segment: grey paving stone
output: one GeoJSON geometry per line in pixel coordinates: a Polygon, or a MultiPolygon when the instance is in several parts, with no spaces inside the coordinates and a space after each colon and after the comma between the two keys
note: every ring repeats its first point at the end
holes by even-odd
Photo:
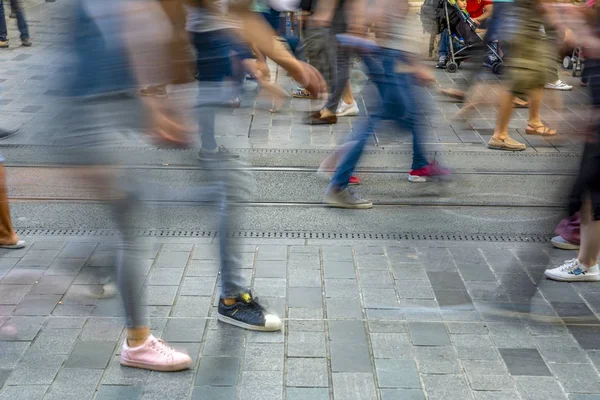
{"type": "Polygon", "coordinates": [[[80,332],[80,329],[74,328],[76,329],[43,329],[37,337],[30,347],[30,351],[34,351],[46,354],[62,354],[66,355],[69,354],[75,343],[80,332]]]}
{"type": "MultiPolygon", "coordinates": [[[[145,305],[173,305],[178,290],[178,286],[145,286],[146,294],[146,300],[145,305]]],[[[177,252],[172,254],[178,254],[177,252]]]]}
{"type": "Polygon", "coordinates": [[[413,347],[408,339],[408,335],[399,333],[370,333],[374,358],[413,359],[414,352],[413,347]]]}
{"type": "Polygon", "coordinates": [[[33,250],[28,251],[26,255],[22,257],[20,261],[16,264],[15,268],[46,268],[50,266],[52,262],[58,255],[58,250],[33,250]]]}
{"type": "Polygon", "coordinates": [[[421,385],[418,371],[414,361],[411,360],[377,359],[376,358],[375,363],[379,388],[394,388],[417,389],[421,389],[421,385]]]}
{"type": "Polygon", "coordinates": [[[42,275],[43,271],[36,269],[26,269],[14,269],[5,274],[1,281],[2,284],[9,285],[7,284],[16,285],[14,284],[23,285],[32,285],[38,281],[42,275]]]}
{"type": "Polygon", "coordinates": [[[512,377],[508,375],[469,375],[468,378],[472,389],[478,391],[500,391],[504,390],[511,391],[515,390],[516,386],[514,381],[512,377]]]}
{"type": "Polygon", "coordinates": [[[405,314],[407,320],[424,321],[441,321],[441,311],[438,304],[435,300],[419,299],[401,299],[401,309],[405,314]]]}
{"type": "MultiPolygon", "coordinates": [[[[108,385],[126,385],[143,386],[150,375],[150,371],[142,369],[124,367],[120,365],[120,356],[113,356],[110,361],[108,366],[104,371],[100,370],[93,370],[103,372],[102,383],[108,385]]],[[[80,369],[70,369],[77,372],[80,369]]]]}
{"type": "Polygon", "coordinates": [[[2,369],[9,370],[15,368],[18,362],[22,357],[29,346],[29,342],[16,342],[0,341],[0,358],[2,361],[2,369]]]}
{"type": "Polygon", "coordinates": [[[593,393],[600,394],[600,375],[594,369],[591,364],[563,364],[551,363],[549,365],[554,375],[562,384],[566,392],[571,393],[593,393]]]}
{"type": "Polygon", "coordinates": [[[66,245],[58,255],[58,257],[63,258],[87,258],[91,256],[93,252],[97,245],[97,243],[68,242],[66,245]]]}
{"type": "Polygon", "coordinates": [[[429,280],[425,269],[419,264],[413,264],[415,265],[407,264],[393,264],[391,269],[394,277],[397,280],[429,280]]]}
{"type": "Polygon", "coordinates": [[[44,400],[78,400],[91,399],[102,376],[103,370],[85,369],[62,369],[48,390],[44,400]]]}
{"type": "Polygon", "coordinates": [[[219,265],[218,261],[214,260],[191,260],[185,272],[186,276],[217,276],[219,269],[219,265]]]}
{"type": "Polygon", "coordinates": [[[582,350],[572,336],[565,334],[561,336],[545,337],[537,337],[533,339],[544,358],[547,362],[560,363],[579,363],[583,364],[588,363],[586,352],[582,350]]]}
{"type": "Polygon", "coordinates": [[[286,399],[291,400],[330,400],[329,392],[329,388],[303,388],[288,387],[286,390],[286,399]]]}
{"type": "Polygon", "coordinates": [[[44,273],[45,275],[50,276],[75,276],[79,273],[86,263],[87,259],[83,258],[79,259],[67,258],[56,258],[49,267],[44,273]]]}
{"type": "Polygon", "coordinates": [[[356,264],[359,270],[361,269],[376,270],[388,270],[389,266],[387,258],[384,254],[369,254],[367,255],[357,255],[355,258],[356,264]]]}
{"type": "Polygon", "coordinates": [[[66,361],[65,367],[70,368],[105,369],[115,349],[116,343],[112,341],[80,341],[75,344],[76,345],[66,361]]]}
{"type": "Polygon", "coordinates": [[[505,302],[509,302],[510,298],[509,294],[505,291],[503,286],[499,283],[495,281],[477,282],[468,281],[465,284],[467,288],[468,292],[473,299],[478,300],[490,301],[505,302]]]}
{"type": "Polygon", "coordinates": [[[216,277],[185,277],[180,290],[180,296],[210,296],[214,293],[215,289],[216,281],[216,277]]]}
{"type": "Polygon", "coordinates": [[[577,341],[581,347],[585,350],[600,350],[600,342],[598,338],[600,334],[600,326],[593,326],[569,325],[568,328],[569,331],[577,341]]]}
{"type": "Polygon", "coordinates": [[[8,385],[48,385],[52,383],[55,377],[65,360],[65,356],[61,355],[42,354],[34,352],[28,352],[16,367],[6,383],[8,385]]]}
{"type": "Polygon", "coordinates": [[[397,292],[400,298],[434,299],[434,295],[433,290],[429,281],[425,280],[402,280],[396,282],[396,286],[397,292]]]}
{"type": "Polygon", "coordinates": [[[415,356],[418,363],[420,373],[425,374],[461,374],[461,367],[457,355],[452,347],[431,347],[421,346],[419,347],[415,347],[415,356]]]}
{"type": "Polygon", "coordinates": [[[49,315],[53,310],[62,296],[60,295],[26,295],[13,312],[13,315],[33,316],[38,315],[42,316],[49,315]]]}
{"type": "Polygon", "coordinates": [[[76,305],[78,304],[68,305],[65,304],[61,305],[59,304],[54,310],[52,314],[54,316],[89,316],[94,309],[94,305],[76,305]]]}
{"type": "Polygon", "coordinates": [[[579,303],[583,302],[583,300],[571,285],[560,285],[561,282],[557,282],[548,280],[543,280],[539,283],[538,290],[542,292],[547,301],[552,302],[560,302],[579,303]]]}
{"type": "Polygon", "coordinates": [[[327,298],[352,298],[359,299],[357,280],[351,279],[325,279],[325,293],[327,298]]]}
{"type": "Polygon", "coordinates": [[[45,385],[20,385],[18,386],[7,386],[0,394],[0,400],[42,400],[49,386],[45,385]]]}
{"type": "Polygon", "coordinates": [[[173,316],[177,317],[200,318],[207,317],[212,301],[212,297],[188,296],[178,296],[177,301],[173,307],[173,316]]]}
{"type": "Polygon", "coordinates": [[[405,320],[405,315],[402,308],[397,309],[367,309],[365,310],[367,317],[367,319],[372,321],[377,320],[381,320],[400,321],[405,320]]]}
{"type": "Polygon", "coordinates": [[[408,389],[380,389],[381,400],[426,400],[422,390],[408,389]]]}
{"type": "Polygon", "coordinates": [[[169,318],[166,324],[165,330],[162,337],[167,341],[182,342],[201,342],[203,337],[206,321],[205,319],[195,318],[169,318]]]}
{"type": "Polygon", "coordinates": [[[239,329],[222,329],[218,330],[208,330],[206,336],[203,354],[210,356],[222,356],[237,357],[242,356],[244,349],[244,339],[246,332],[239,329]]]}
{"type": "Polygon", "coordinates": [[[388,270],[358,270],[359,281],[359,285],[363,288],[394,288],[394,282],[393,277],[388,270]]]}
{"type": "Polygon", "coordinates": [[[242,381],[240,385],[239,392],[240,398],[255,400],[259,400],[263,399],[268,400],[279,400],[283,398],[283,377],[281,372],[253,371],[244,371],[242,374],[242,381]]]}
{"type": "Polygon", "coordinates": [[[327,315],[329,319],[360,319],[363,317],[362,312],[362,308],[359,300],[350,298],[328,298],[326,302],[327,304],[327,315]]]}
{"type": "Polygon", "coordinates": [[[500,348],[499,351],[511,375],[516,376],[520,375],[533,376],[553,376],[543,360],[537,349],[526,349],[520,348],[516,349],[500,348]]]}
{"type": "Polygon", "coordinates": [[[396,293],[394,289],[372,288],[361,288],[363,303],[365,308],[395,309],[399,309],[399,302],[396,296],[396,293]]]}
{"type": "Polygon", "coordinates": [[[105,385],[101,385],[96,396],[96,400],[112,400],[116,399],[125,400],[136,400],[141,399],[143,391],[143,387],[139,386],[121,386],[105,385]]]}
{"type": "Polygon", "coordinates": [[[290,288],[295,287],[321,287],[321,270],[309,269],[305,270],[300,268],[288,268],[288,284],[290,288]]]}
{"type": "Polygon", "coordinates": [[[554,377],[515,377],[517,385],[517,389],[523,400],[541,400],[545,399],[560,400],[564,400],[568,398],[554,377]]]}
{"type": "Polygon", "coordinates": [[[438,290],[434,289],[435,296],[439,306],[443,308],[447,307],[451,308],[460,307],[461,310],[465,311],[474,309],[472,304],[472,300],[470,296],[467,291],[457,290],[438,290]]]}
{"type": "Polygon", "coordinates": [[[330,261],[324,262],[323,266],[324,270],[324,277],[327,279],[356,279],[356,274],[354,264],[352,260],[346,261],[330,261]]]}
{"type": "Polygon", "coordinates": [[[7,305],[18,305],[23,299],[29,291],[31,289],[31,285],[0,285],[0,304],[7,305]]]}
{"type": "Polygon", "coordinates": [[[589,358],[596,367],[598,371],[599,369],[600,371],[600,351],[588,351],[587,353],[589,358]]]}
{"type": "Polygon", "coordinates": [[[47,275],[40,278],[33,286],[29,294],[34,295],[62,295],[66,293],[69,287],[73,281],[73,276],[49,276],[47,275]]]}
{"type": "Polygon", "coordinates": [[[163,243],[162,246],[161,250],[167,252],[190,252],[194,249],[192,248],[194,247],[192,243],[163,243]]]}
{"type": "Polygon", "coordinates": [[[185,268],[187,264],[190,257],[190,252],[164,252],[160,252],[155,262],[155,266],[158,268],[185,268]]]}
{"type": "Polygon", "coordinates": [[[521,400],[521,398],[517,392],[500,391],[498,392],[475,392],[475,396],[476,400],[521,400]]]}
{"type": "Polygon", "coordinates": [[[447,346],[451,344],[450,338],[443,323],[415,322],[408,322],[409,330],[411,334],[411,340],[414,346],[447,346]]]}
{"type": "Polygon", "coordinates": [[[316,332],[290,332],[288,334],[288,357],[326,357],[325,338],[324,333],[316,332]]]}
{"type": "Polygon", "coordinates": [[[447,322],[446,325],[447,329],[450,334],[477,334],[488,335],[488,330],[486,324],[482,323],[458,322],[447,322]]]}
{"type": "Polygon", "coordinates": [[[405,322],[395,321],[374,321],[368,321],[368,328],[370,332],[377,333],[404,333],[408,332],[407,327],[405,322]]]}
{"type": "Polygon", "coordinates": [[[322,307],[323,303],[322,296],[322,288],[288,288],[288,303],[289,307],[302,308],[317,308],[322,307]]]}
{"type": "Polygon", "coordinates": [[[286,278],[286,265],[285,261],[275,261],[257,260],[255,268],[255,277],[260,278],[286,278]]]}
{"type": "Polygon", "coordinates": [[[309,332],[323,332],[325,328],[323,321],[313,321],[307,320],[309,321],[295,320],[288,320],[288,331],[309,332]]]}
{"type": "Polygon", "coordinates": [[[4,324],[10,324],[14,326],[17,332],[17,335],[2,338],[2,340],[17,341],[30,341],[34,339],[43,325],[45,321],[45,317],[37,316],[13,316],[4,324]]]}
{"type": "Polygon", "coordinates": [[[277,261],[281,260],[283,261],[287,260],[287,246],[275,245],[259,245],[258,248],[258,253],[257,260],[273,260],[277,261]]]}
{"type": "Polygon", "coordinates": [[[372,374],[368,373],[333,373],[333,388],[334,398],[337,400],[375,400],[377,397],[375,385],[372,374]]]}
{"type": "Polygon", "coordinates": [[[123,320],[119,318],[89,318],[86,323],[82,331],[81,336],[81,341],[116,341],[119,339],[120,335],[124,328],[123,320]]]}
{"type": "Polygon", "coordinates": [[[507,374],[508,372],[506,366],[502,360],[462,360],[461,362],[464,370],[468,376],[475,375],[494,375],[507,374]]]}
{"type": "Polygon", "coordinates": [[[352,247],[348,246],[323,246],[322,251],[323,261],[353,261],[352,247]]]}
{"type": "Polygon", "coordinates": [[[422,375],[425,390],[430,400],[463,399],[471,399],[473,398],[466,382],[462,375],[422,375]]]}
{"type": "Polygon", "coordinates": [[[256,278],[254,281],[254,285],[253,293],[255,293],[260,297],[264,296],[271,297],[286,297],[286,278],[256,278]]]}
{"type": "Polygon", "coordinates": [[[550,302],[552,306],[561,319],[567,324],[600,324],[600,321],[589,308],[585,303],[550,302]]]}
{"type": "Polygon", "coordinates": [[[466,288],[462,279],[459,274],[454,272],[450,272],[428,271],[427,274],[432,287],[435,290],[457,290],[466,291],[466,288]]]}
{"type": "Polygon", "coordinates": [[[238,373],[240,366],[240,358],[236,357],[219,357],[205,356],[200,360],[200,364],[195,381],[195,386],[236,386],[238,379],[238,373]],[[223,373],[223,371],[228,371],[227,373],[223,373]]]}
{"type": "Polygon", "coordinates": [[[196,386],[193,390],[191,400],[204,400],[208,399],[215,400],[229,400],[235,398],[236,394],[236,387],[222,387],[200,386],[196,386]]]}
{"type": "Polygon", "coordinates": [[[0,388],[1,388],[9,377],[12,372],[12,370],[8,369],[0,369],[0,388]]]}
{"type": "Polygon", "coordinates": [[[569,396],[569,400],[600,400],[600,394],[572,394],[570,395],[569,396]]]}
{"type": "Polygon", "coordinates": [[[284,348],[283,344],[265,343],[248,343],[246,346],[244,362],[244,370],[265,371],[283,371],[284,365],[284,348]]]}
{"type": "Polygon", "coordinates": [[[470,281],[497,281],[495,276],[487,264],[475,264],[467,265],[458,263],[457,266],[460,272],[462,277],[465,282],[470,281]]]}
{"type": "Polygon", "coordinates": [[[331,368],[333,372],[368,372],[372,371],[371,362],[368,343],[363,321],[329,321],[328,325],[329,329],[331,368]],[[348,351],[351,347],[352,351],[348,351]]]}
{"type": "Polygon", "coordinates": [[[530,335],[528,335],[528,330],[526,325],[519,323],[491,322],[487,324],[487,325],[491,335],[498,348],[531,348],[535,347],[534,343],[530,335]]]}
{"type": "Polygon", "coordinates": [[[329,385],[328,377],[327,358],[288,358],[287,363],[287,378],[286,385],[296,387],[328,387],[329,385]]]}
{"type": "Polygon", "coordinates": [[[181,280],[184,270],[183,268],[155,268],[151,270],[145,283],[147,285],[165,286],[180,285],[181,280]]]}

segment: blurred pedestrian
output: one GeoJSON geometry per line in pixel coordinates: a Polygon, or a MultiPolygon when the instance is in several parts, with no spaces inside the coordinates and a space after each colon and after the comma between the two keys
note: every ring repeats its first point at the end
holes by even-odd
{"type": "MultiPolygon", "coordinates": [[[[20,38],[22,45],[28,47],[32,46],[32,42],[29,35],[28,27],[23,10],[20,4],[20,0],[10,0],[11,14],[14,13],[17,20],[17,25],[20,32],[20,38]]],[[[9,41],[7,37],[7,27],[3,2],[5,0],[0,0],[0,48],[9,48],[9,41]]]]}
{"type": "Polygon", "coordinates": [[[25,241],[19,239],[13,228],[11,218],[8,200],[7,192],[5,170],[3,164],[4,160],[0,155],[0,248],[7,249],[19,249],[25,247],[26,243],[25,241]]]}

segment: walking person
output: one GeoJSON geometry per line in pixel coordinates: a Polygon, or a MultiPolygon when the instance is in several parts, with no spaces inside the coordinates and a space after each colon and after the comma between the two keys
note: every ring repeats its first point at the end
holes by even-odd
{"type": "MultiPolygon", "coordinates": [[[[28,27],[23,10],[20,4],[20,0],[10,0],[11,14],[14,13],[17,20],[17,25],[20,32],[20,38],[22,45],[28,47],[32,46],[32,42],[29,34],[28,27]]],[[[7,37],[7,27],[5,14],[3,0],[0,0],[0,48],[9,48],[9,41],[7,37]]]]}

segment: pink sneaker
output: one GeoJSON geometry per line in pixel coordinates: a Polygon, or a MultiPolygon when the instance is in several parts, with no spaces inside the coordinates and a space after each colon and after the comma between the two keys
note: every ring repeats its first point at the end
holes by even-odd
{"type": "Polygon", "coordinates": [[[144,344],[134,348],[129,348],[126,339],[122,347],[120,364],[126,366],[165,372],[170,372],[183,370],[189,368],[192,363],[191,357],[184,353],[177,351],[172,348],[162,340],[150,335],[144,344]]]}

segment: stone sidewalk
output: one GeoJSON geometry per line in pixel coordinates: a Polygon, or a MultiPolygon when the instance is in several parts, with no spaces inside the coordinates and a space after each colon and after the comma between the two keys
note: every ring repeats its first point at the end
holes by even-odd
{"type": "Polygon", "coordinates": [[[543,280],[543,270],[573,255],[542,244],[464,242],[247,239],[243,243],[244,275],[273,311],[286,318],[282,333],[254,333],[218,323],[215,318],[218,284],[216,252],[211,238],[156,238],[139,278],[148,291],[147,301],[154,333],[192,354],[194,369],[180,373],[158,373],[121,367],[117,361],[124,329],[120,299],[93,300],[85,295],[100,286],[92,271],[108,271],[114,252],[109,237],[40,236],[27,238],[30,244],[25,250],[3,251],[0,261],[0,324],[11,323],[18,327],[18,336],[0,339],[0,399],[114,400],[125,399],[364,400],[565,400],[600,400],[600,286],[596,284],[569,284],[543,280]],[[496,313],[489,310],[513,305],[544,319],[532,319],[525,314],[496,313]]]}

